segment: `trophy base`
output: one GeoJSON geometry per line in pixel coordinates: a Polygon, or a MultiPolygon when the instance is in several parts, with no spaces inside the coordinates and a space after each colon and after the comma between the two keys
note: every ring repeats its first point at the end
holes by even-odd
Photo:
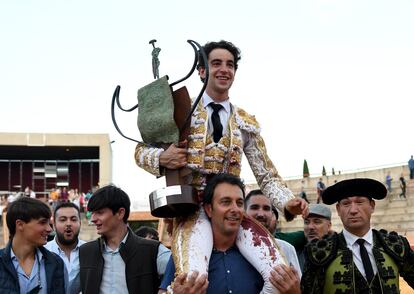
{"type": "Polygon", "coordinates": [[[196,192],[194,188],[190,186],[184,185],[175,185],[173,186],[168,186],[164,188],[156,190],[149,195],[150,202],[151,214],[156,217],[165,218],[172,218],[180,216],[185,216],[191,214],[199,209],[199,205],[196,192]]]}

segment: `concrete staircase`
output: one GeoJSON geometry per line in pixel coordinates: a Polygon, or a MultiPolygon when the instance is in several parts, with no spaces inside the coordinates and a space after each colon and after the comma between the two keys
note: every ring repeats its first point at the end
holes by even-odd
{"type": "MultiPolygon", "coordinates": [[[[412,245],[414,245],[414,180],[409,180],[408,174],[404,176],[407,184],[406,198],[400,198],[399,195],[401,191],[398,180],[399,176],[395,175],[393,183],[392,190],[384,200],[376,201],[376,207],[371,219],[371,227],[378,229],[384,229],[390,231],[395,231],[407,237],[412,245]]],[[[303,230],[303,218],[298,217],[291,222],[286,222],[282,217],[279,221],[278,228],[285,232],[303,230]]],[[[340,219],[336,211],[335,205],[330,206],[332,213],[332,229],[340,233],[343,227],[340,219]]],[[[316,188],[308,188],[306,192],[310,203],[316,203],[316,188]]],[[[301,180],[292,180],[287,182],[289,187],[297,187],[301,180]]],[[[301,192],[297,189],[291,189],[296,196],[301,192]]],[[[347,178],[360,177],[363,177],[359,175],[355,175],[347,178]]],[[[318,178],[310,180],[316,184],[318,178]]],[[[330,182],[333,183],[332,176],[330,176],[330,182]]],[[[377,178],[377,180],[382,180],[377,178]]]]}
{"type": "MultiPolygon", "coordinates": [[[[361,171],[348,174],[326,176],[322,177],[324,182],[327,186],[331,185],[336,181],[359,177],[364,177],[373,178],[378,180],[384,182],[386,174],[389,172],[393,178],[393,190],[384,200],[376,201],[376,208],[371,220],[373,228],[397,231],[398,233],[406,236],[412,245],[414,245],[414,180],[409,180],[408,169],[406,165],[401,166],[361,171]],[[407,199],[399,199],[400,189],[398,179],[402,173],[405,177],[407,185],[407,199]]],[[[86,241],[95,240],[98,236],[94,225],[89,225],[84,214],[82,212],[82,224],[80,238],[86,241]]],[[[288,223],[281,217],[279,221],[278,228],[285,232],[303,230],[303,220],[300,216],[293,221],[288,223]]],[[[312,203],[316,203],[316,183],[320,177],[314,177],[310,178],[306,178],[306,191],[308,199],[312,203]]],[[[331,205],[333,229],[339,233],[342,229],[342,224],[336,212],[335,205],[331,205]]],[[[286,181],[288,186],[297,197],[300,193],[301,179],[292,179],[286,181]]],[[[3,237],[3,228],[0,228],[0,248],[2,243],[5,244],[3,237]]],[[[258,185],[252,184],[247,186],[248,189],[255,189],[258,185]]],[[[3,226],[6,224],[2,222],[3,226]]]]}

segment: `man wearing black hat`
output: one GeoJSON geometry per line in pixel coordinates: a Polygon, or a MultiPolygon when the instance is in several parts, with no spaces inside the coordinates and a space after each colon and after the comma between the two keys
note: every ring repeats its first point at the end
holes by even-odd
{"type": "Polygon", "coordinates": [[[414,253],[411,249],[407,240],[403,237],[394,232],[388,233],[384,230],[378,231],[371,228],[370,223],[371,216],[375,208],[375,203],[374,199],[379,200],[385,198],[387,191],[383,184],[373,179],[351,179],[342,181],[326,189],[322,195],[322,199],[325,204],[333,204],[337,202],[336,208],[344,227],[341,233],[328,236],[321,240],[315,240],[306,247],[306,263],[301,283],[303,293],[399,293],[399,275],[403,277],[412,288],[414,287],[414,253]]]}

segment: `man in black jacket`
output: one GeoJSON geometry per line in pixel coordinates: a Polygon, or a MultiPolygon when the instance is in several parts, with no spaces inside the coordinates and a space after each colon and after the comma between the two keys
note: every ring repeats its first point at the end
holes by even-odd
{"type": "Polygon", "coordinates": [[[80,278],[82,293],[86,294],[97,293],[154,293],[158,292],[159,281],[157,269],[157,256],[159,259],[159,242],[144,239],[136,236],[127,224],[130,206],[129,196],[122,190],[112,185],[98,189],[88,202],[88,211],[92,211],[91,220],[96,226],[97,232],[101,237],[94,241],[85,244],[80,247],[80,278]]]}
{"type": "Polygon", "coordinates": [[[399,276],[403,277],[412,288],[414,287],[414,252],[410,247],[408,241],[403,237],[394,232],[389,233],[383,230],[378,231],[371,228],[370,220],[375,208],[375,200],[384,199],[388,191],[383,184],[375,180],[366,178],[358,178],[341,181],[327,188],[322,195],[323,203],[330,205],[336,203],[336,208],[344,227],[342,233],[329,235],[320,240],[314,240],[307,245],[305,255],[305,268],[302,278],[302,293],[316,294],[323,293],[384,293],[388,294],[399,293],[399,276]]]}

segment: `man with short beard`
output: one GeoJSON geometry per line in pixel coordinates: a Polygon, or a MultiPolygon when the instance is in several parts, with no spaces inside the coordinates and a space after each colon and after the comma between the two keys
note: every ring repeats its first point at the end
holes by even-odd
{"type": "MultiPolygon", "coordinates": [[[[278,214],[277,210],[273,211],[274,207],[272,207],[269,199],[262,193],[260,189],[255,189],[248,193],[245,199],[245,208],[246,214],[260,222],[261,224],[273,234],[276,228],[278,220],[278,214]],[[271,228],[272,224],[272,220],[274,221],[273,228],[271,228]]],[[[298,274],[299,280],[300,282],[301,271],[295,249],[292,245],[285,241],[276,238],[278,244],[285,256],[290,265],[294,267],[298,274]]]]}
{"type": "Polygon", "coordinates": [[[79,279],[75,279],[79,274],[79,247],[86,242],[78,238],[81,226],[80,213],[79,208],[74,203],[66,202],[67,203],[62,203],[57,206],[54,211],[53,220],[56,235],[53,240],[47,243],[46,248],[60,256],[64,262],[66,268],[69,276],[69,285],[68,292],[71,294],[80,293],[80,286],[79,279]]]}
{"type": "MultiPolygon", "coordinates": [[[[278,266],[273,273],[271,273],[276,288],[282,293],[300,293],[300,280],[302,275],[295,249],[292,245],[285,241],[276,238],[276,241],[286,258],[286,259],[290,266],[278,266]],[[279,279],[279,277],[283,277],[283,279],[279,279]]],[[[276,229],[278,220],[278,211],[272,207],[270,200],[264,195],[260,189],[255,189],[248,193],[245,199],[245,210],[247,215],[257,220],[267,229],[268,229],[272,235],[276,229]]]]}

